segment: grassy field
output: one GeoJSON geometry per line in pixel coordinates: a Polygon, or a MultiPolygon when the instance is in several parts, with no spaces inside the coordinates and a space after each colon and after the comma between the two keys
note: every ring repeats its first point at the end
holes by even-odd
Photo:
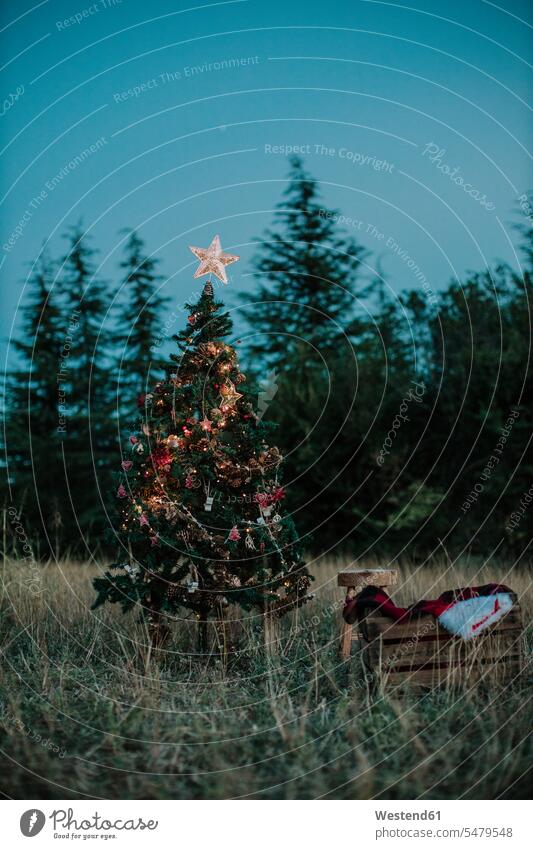
{"type": "MultiPolygon", "coordinates": [[[[418,697],[370,694],[361,676],[358,657],[341,665],[337,652],[339,592],[334,575],[344,564],[329,561],[314,565],[317,598],[296,615],[283,621],[278,655],[271,658],[264,651],[262,628],[256,619],[242,622],[240,650],[227,663],[195,656],[194,628],[185,622],[174,625],[174,636],[159,660],[149,656],[146,635],[135,613],[125,617],[112,608],[91,612],[91,578],[98,568],[66,563],[38,568],[22,561],[5,563],[2,586],[0,724],[4,762],[0,791],[9,798],[271,798],[525,798],[531,782],[531,689],[526,676],[505,688],[494,682],[458,692],[445,689],[418,697]]],[[[394,596],[400,602],[438,595],[445,588],[496,581],[508,583],[520,596],[526,622],[530,624],[533,605],[530,569],[517,566],[510,575],[498,563],[483,567],[465,561],[458,566],[434,563],[420,568],[400,566],[401,584],[394,596]]]]}

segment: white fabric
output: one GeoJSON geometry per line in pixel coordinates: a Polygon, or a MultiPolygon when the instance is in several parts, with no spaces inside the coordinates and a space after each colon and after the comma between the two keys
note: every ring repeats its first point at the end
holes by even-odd
{"type": "Polygon", "coordinates": [[[498,593],[493,595],[476,597],[470,599],[459,601],[452,607],[442,613],[437,619],[445,630],[466,640],[471,639],[487,628],[492,626],[507,613],[512,609],[513,603],[511,596],[507,593],[498,593]]]}

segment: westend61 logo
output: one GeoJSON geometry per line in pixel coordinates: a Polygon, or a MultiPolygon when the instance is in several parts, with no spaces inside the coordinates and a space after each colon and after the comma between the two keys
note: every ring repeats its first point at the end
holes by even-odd
{"type": "MultiPolygon", "coordinates": [[[[55,810],[48,816],[52,823],[55,837],[62,838],[71,838],[82,837],[76,832],[94,832],[91,836],[96,837],[95,832],[106,832],[99,835],[103,840],[113,836],[111,832],[146,830],[154,831],[158,826],[158,820],[149,820],[145,821],[140,817],[111,820],[104,817],[96,812],[88,818],[75,818],[73,808],[67,810],[61,809],[55,810]]],[[[44,827],[46,820],[45,814],[37,809],[29,809],[21,816],[20,827],[22,834],[27,837],[36,836],[44,827]]]]}

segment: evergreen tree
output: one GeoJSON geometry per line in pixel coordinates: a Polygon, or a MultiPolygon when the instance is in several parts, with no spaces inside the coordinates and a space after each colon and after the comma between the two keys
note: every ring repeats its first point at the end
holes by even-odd
{"type": "Polygon", "coordinates": [[[61,366],[60,377],[64,398],[64,416],[61,430],[65,462],[62,486],[68,491],[71,507],[65,521],[71,530],[71,544],[75,550],[87,554],[82,548],[100,537],[104,522],[101,493],[106,491],[114,443],[110,421],[115,414],[109,376],[110,334],[105,325],[108,306],[106,284],[96,276],[94,266],[95,251],[89,246],[87,238],[78,225],[69,234],[69,249],[63,264],[63,272],[60,279],[64,333],[68,342],[61,366]]]}
{"type": "Polygon", "coordinates": [[[159,323],[161,312],[168,300],[160,295],[156,287],[161,276],[157,274],[158,260],[146,254],[144,242],[135,231],[131,231],[125,247],[125,256],[120,266],[124,271],[123,285],[127,302],[122,310],[119,325],[119,339],[123,347],[120,353],[119,373],[118,408],[128,414],[135,408],[135,401],[159,375],[153,373],[159,364],[152,363],[154,343],[158,335],[159,323]]]}
{"type": "MultiPolygon", "coordinates": [[[[506,521],[528,486],[528,473],[531,469],[531,413],[526,400],[531,386],[530,328],[532,288],[527,274],[517,276],[503,265],[486,272],[473,274],[463,284],[453,283],[440,295],[438,316],[430,322],[431,338],[429,381],[437,387],[435,413],[439,426],[435,433],[428,429],[425,448],[428,468],[435,467],[432,476],[436,486],[448,495],[438,518],[442,526],[449,527],[455,519],[453,542],[457,547],[466,543],[472,551],[485,551],[505,541],[513,544],[520,539],[522,533],[506,533],[506,521]]],[[[528,526],[527,517],[520,530],[528,526]]]]}
{"type": "MultiPolygon", "coordinates": [[[[368,317],[357,344],[357,388],[353,409],[344,432],[346,444],[358,447],[354,460],[350,465],[350,480],[354,496],[351,501],[351,511],[357,521],[352,538],[359,553],[390,551],[412,538],[412,549],[416,548],[416,533],[422,521],[432,510],[440,494],[425,485],[421,480],[427,469],[421,462],[419,442],[430,412],[432,395],[424,367],[424,354],[421,348],[421,335],[414,326],[402,298],[392,295],[384,277],[379,275],[369,288],[368,317]]],[[[418,307],[418,300],[410,293],[418,307]]]]}
{"type": "Polygon", "coordinates": [[[300,158],[291,158],[289,182],[276,212],[274,226],[266,231],[254,260],[255,275],[261,279],[255,291],[241,298],[247,305],[243,313],[254,334],[248,349],[256,377],[261,372],[274,372],[278,389],[271,401],[268,414],[279,425],[281,446],[287,456],[286,469],[291,508],[298,513],[298,520],[306,531],[316,530],[313,543],[321,550],[333,541],[342,523],[335,512],[342,488],[338,475],[345,462],[349,446],[343,442],[342,429],[353,402],[351,386],[360,359],[353,343],[363,329],[354,307],[357,284],[366,252],[338,225],[339,213],[323,205],[315,180],[306,172],[300,158]],[[334,513],[335,519],[324,521],[334,513]]]}
{"type": "Polygon", "coordinates": [[[261,281],[254,294],[242,296],[242,301],[248,305],[242,312],[257,335],[257,340],[250,345],[250,353],[254,359],[280,371],[291,369],[295,359],[322,365],[331,352],[336,353],[341,342],[345,347],[344,327],[353,316],[355,284],[365,252],[354,240],[344,235],[337,222],[337,210],[327,209],[321,201],[315,180],[305,171],[301,159],[292,157],[288,185],[283,200],[277,207],[274,229],[268,229],[261,241],[261,246],[254,260],[255,274],[261,281]]]}
{"type": "Polygon", "coordinates": [[[154,641],[159,642],[166,631],[164,616],[188,607],[202,620],[228,603],[280,614],[306,601],[310,578],[302,561],[298,537],[290,516],[282,514],[283,489],[280,478],[281,453],[266,442],[271,428],[255,415],[250,394],[246,391],[234,348],[223,340],[232,330],[229,316],[215,299],[212,284],[208,281],[197,303],[189,305],[188,327],[174,337],[181,354],[172,354],[163,380],[145,397],[144,418],[130,438],[116,495],[120,505],[120,522],[116,531],[130,562],[116,566],[120,571],[94,580],[98,595],[95,606],[107,601],[120,602],[125,610],[141,603],[147,613],[154,641]]]}
{"type": "Polygon", "coordinates": [[[57,373],[61,343],[60,314],[52,290],[53,268],[48,258],[42,253],[28,282],[28,294],[21,309],[22,319],[19,338],[12,343],[19,365],[8,374],[4,399],[5,415],[4,448],[7,466],[9,499],[22,515],[27,534],[35,545],[35,554],[45,558],[57,554],[59,518],[62,508],[57,487],[60,470],[58,427],[59,386],[57,380],[57,373]]]}

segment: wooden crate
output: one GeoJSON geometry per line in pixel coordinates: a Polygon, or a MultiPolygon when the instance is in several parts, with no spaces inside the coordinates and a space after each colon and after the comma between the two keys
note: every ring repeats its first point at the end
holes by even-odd
{"type": "Polygon", "coordinates": [[[370,609],[360,623],[362,656],[366,671],[377,685],[392,688],[398,687],[431,688],[442,685],[473,684],[484,679],[491,682],[512,680],[520,674],[522,667],[522,615],[517,599],[513,595],[514,607],[491,628],[484,631],[469,642],[451,635],[440,627],[438,622],[432,615],[423,615],[400,624],[370,609]]]}
{"type": "MultiPolygon", "coordinates": [[[[342,572],[337,575],[337,584],[345,590],[346,598],[353,599],[366,587],[370,585],[386,589],[398,582],[398,572],[394,569],[366,569],[364,570],[355,570],[348,572],[342,572]]],[[[350,658],[352,643],[361,641],[358,623],[353,625],[345,622],[341,613],[340,624],[340,641],[339,648],[342,661],[350,658]]]]}

